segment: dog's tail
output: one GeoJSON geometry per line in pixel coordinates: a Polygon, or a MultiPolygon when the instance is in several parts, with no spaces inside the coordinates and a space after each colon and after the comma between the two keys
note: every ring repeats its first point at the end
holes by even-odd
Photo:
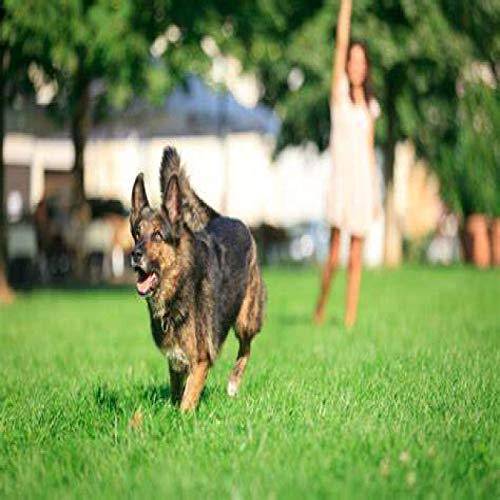
{"type": "Polygon", "coordinates": [[[196,232],[201,230],[213,219],[221,215],[202,200],[191,187],[186,173],[181,164],[180,156],[174,147],[168,146],[164,148],[160,171],[160,185],[163,198],[166,192],[169,181],[172,176],[177,176],[183,201],[183,213],[185,222],[192,231],[196,232]]]}

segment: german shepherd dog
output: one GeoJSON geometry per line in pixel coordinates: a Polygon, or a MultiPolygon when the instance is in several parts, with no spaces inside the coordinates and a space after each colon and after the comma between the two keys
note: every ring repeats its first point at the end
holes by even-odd
{"type": "Polygon", "coordinates": [[[249,358],[251,342],[262,327],[266,300],[266,293],[257,261],[256,245],[250,231],[241,221],[222,216],[200,199],[191,187],[176,150],[170,146],[164,149],[160,172],[162,201],[160,210],[152,209],[148,201],[142,173],[138,175],[133,186],[130,225],[135,244],[131,254],[131,264],[137,274],[137,290],[140,296],[145,297],[149,308],[152,334],[156,345],[167,358],[170,375],[172,401],[180,406],[181,411],[190,411],[196,408],[210,368],[215,361],[230,328],[234,328],[239,344],[236,362],[230,373],[227,389],[229,396],[235,396],[239,388],[242,376],[249,358]]]}

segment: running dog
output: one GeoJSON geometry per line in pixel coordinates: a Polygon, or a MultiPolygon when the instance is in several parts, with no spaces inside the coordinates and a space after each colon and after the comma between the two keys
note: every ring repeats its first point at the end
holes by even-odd
{"type": "Polygon", "coordinates": [[[262,327],[265,312],[266,292],[257,260],[256,245],[250,231],[241,221],[222,216],[200,199],[191,187],[176,150],[170,146],[164,149],[160,172],[162,203],[158,210],[151,208],[147,197],[142,173],[137,176],[132,190],[131,231],[135,244],[131,254],[131,264],[137,275],[136,287],[140,296],[146,299],[149,311],[152,334],[156,345],[167,358],[170,376],[172,402],[180,405],[181,412],[192,411],[196,408],[210,368],[215,360],[232,326],[239,342],[237,358],[229,376],[227,391],[230,396],[236,396],[250,353],[251,342],[262,327]]]}

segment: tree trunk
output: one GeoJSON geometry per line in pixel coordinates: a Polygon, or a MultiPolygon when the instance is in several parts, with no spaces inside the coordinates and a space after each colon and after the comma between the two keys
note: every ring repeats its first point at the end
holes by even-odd
{"type": "Polygon", "coordinates": [[[399,266],[402,261],[402,235],[399,221],[398,220],[395,199],[394,172],[395,162],[395,151],[397,139],[397,118],[395,97],[396,93],[389,80],[386,84],[386,96],[387,132],[384,155],[385,159],[385,177],[386,187],[385,210],[385,227],[384,250],[384,262],[386,266],[393,267],[399,266]]]}
{"type": "Polygon", "coordinates": [[[80,69],[76,78],[74,102],[72,113],[71,130],[73,144],[74,148],[73,181],[73,187],[74,203],[77,207],[85,200],[84,179],[84,170],[85,158],[84,160],[85,147],[90,130],[91,122],[90,97],[90,84],[85,75],[83,69],[80,69]]]}
{"type": "Polygon", "coordinates": [[[6,47],[2,44],[0,47],[0,303],[5,303],[12,302],[15,296],[7,281],[8,260],[7,249],[7,225],[5,195],[5,174],[4,151],[5,119],[5,89],[6,65],[6,47]]]}

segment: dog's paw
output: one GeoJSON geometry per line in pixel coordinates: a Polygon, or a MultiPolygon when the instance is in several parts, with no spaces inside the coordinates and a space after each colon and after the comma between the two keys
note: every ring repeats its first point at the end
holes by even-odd
{"type": "Polygon", "coordinates": [[[229,380],[227,387],[227,392],[230,397],[234,397],[236,396],[238,392],[239,386],[238,382],[237,382],[233,380],[229,380]]]}

